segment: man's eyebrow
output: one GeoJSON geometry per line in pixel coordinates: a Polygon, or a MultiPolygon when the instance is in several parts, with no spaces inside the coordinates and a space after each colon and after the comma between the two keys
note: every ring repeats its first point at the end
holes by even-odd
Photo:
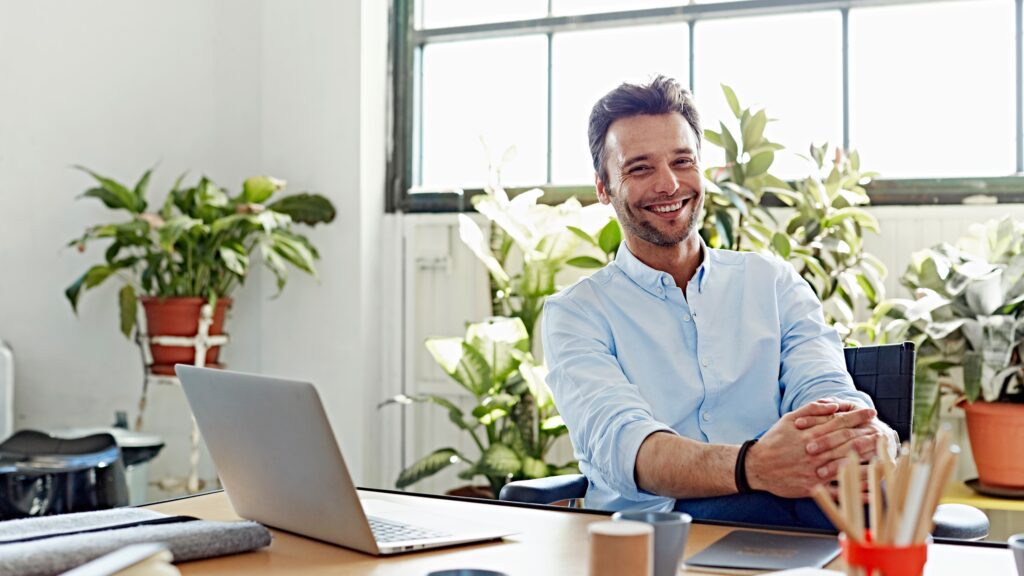
{"type": "Polygon", "coordinates": [[[633,164],[641,162],[648,161],[651,157],[647,154],[640,154],[642,155],[635,156],[627,159],[623,164],[623,168],[627,167],[633,164]]]}
{"type": "MultiPolygon", "coordinates": [[[[627,159],[622,166],[625,168],[636,163],[650,160],[650,154],[642,154],[627,159]]],[[[688,154],[692,155],[696,153],[691,148],[687,147],[684,147],[673,150],[673,155],[688,154]]]]}

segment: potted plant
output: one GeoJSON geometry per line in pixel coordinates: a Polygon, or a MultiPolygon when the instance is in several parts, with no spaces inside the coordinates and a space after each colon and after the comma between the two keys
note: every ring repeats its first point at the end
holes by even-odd
{"type": "Polygon", "coordinates": [[[966,401],[958,403],[966,412],[968,432],[981,483],[986,486],[1024,488],[1024,468],[1018,456],[1024,448],[1024,269],[1024,223],[1008,217],[970,226],[969,233],[954,244],[943,243],[916,253],[900,281],[915,295],[915,299],[893,299],[879,311],[891,319],[884,330],[890,340],[911,339],[919,346],[916,429],[924,433],[936,429],[942,389],[956,392],[966,401]],[[962,374],[962,387],[953,377],[962,374]]]}
{"type": "MultiPolygon", "coordinates": [[[[195,186],[182,188],[180,176],[158,210],[148,211],[147,192],[152,170],[146,171],[133,188],[82,167],[97,183],[79,196],[97,199],[124,217],[116,222],[88,227],[84,234],[68,243],[83,253],[92,241],[105,243],[104,261],[92,266],[66,289],[65,294],[76,313],[82,294],[115,277],[124,284],[119,292],[121,332],[129,338],[136,328],[138,301],[142,301],[150,334],[196,336],[201,307],[208,303],[214,312],[209,334],[223,334],[224,315],[231,302],[229,295],[246,280],[254,253],[258,253],[275,276],[279,292],[288,280],[288,265],[315,276],[318,253],[307,238],[291,230],[296,223],[313,225],[332,221],[336,212],[329,200],[317,194],[297,194],[270,201],[286,183],[264,175],[248,178],[234,197],[203,176],[195,186]]],[[[195,363],[193,348],[153,345],[153,372],[173,374],[174,363],[195,363]]],[[[219,350],[216,346],[207,351],[206,364],[216,364],[219,350]]]]}
{"type": "MultiPolygon", "coordinates": [[[[437,363],[451,378],[472,395],[476,407],[466,412],[442,395],[396,396],[381,404],[433,403],[449,411],[449,420],[471,437],[480,454],[476,457],[443,447],[425,456],[402,471],[395,484],[402,489],[453,464],[462,462],[468,466],[458,474],[461,479],[486,478],[488,486],[456,489],[450,493],[495,497],[507,481],[578,472],[576,461],[559,464],[549,462],[548,449],[567,432],[544,380],[547,371],[534,360],[534,333],[546,298],[558,290],[557,275],[574,261],[593,251],[582,241],[614,221],[608,208],[598,203],[584,208],[574,197],[554,207],[537,203],[543,192],[537,188],[510,198],[495,176],[483,195],[474,198],[475,209],[492,221],[488,237],[470,217],[459,215],[460,237],[489,272],[492,318],[470,324],[464,337],[427,339],[426,346],[437,363]]],[[[605,243],[618,245],[618,240],[608,238],[605,243]]]]}

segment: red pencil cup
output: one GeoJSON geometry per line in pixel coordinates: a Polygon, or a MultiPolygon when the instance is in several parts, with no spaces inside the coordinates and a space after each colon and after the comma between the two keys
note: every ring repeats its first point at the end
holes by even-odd
{"type": "Polygon", "coordinates": [[[865,543],[860,543],[848,538],[844,532],[839,535],[842,555],[848,566],[863,568],[866,574],[877,574],[883,576],[921,576],[927,559],[927,543],[921,543],[908,546],[877,546],[872,543],[869,529],[865,531],[865,543]]]}

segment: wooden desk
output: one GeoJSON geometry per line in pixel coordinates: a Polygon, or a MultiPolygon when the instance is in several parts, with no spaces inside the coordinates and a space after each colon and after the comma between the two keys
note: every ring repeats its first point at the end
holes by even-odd
{"type": "MultiPolygon", "coordinates": [[[[481,568],[503,571],[512,576],[587,575],[587,524],[607,520],[604,516],[558,511],[539,510],[411,496],[361,491],[363,495],[461,515],[469,515],[522,532],[503,541],[388,557],[379,558],[273,529],[274,541],[269,547],[250,553],[187,563],[178,565],[183,574],[190,576],[213,574],[293,574],[326,575],[421,576],[435,570],[458,568],[481,568]]],[[[930,548],[925,574],[931,576],[973,574],[989,576],[1015,575],[1012,553],[1005,549],[935,545],[930,548]]],[[[220,492],[154,505],[149,508],[164,513],[190,515],[213,520],[238,520],[225,494],[220,492]]],[[[689,557],[723,536],[733,528],[696,524],[691,527],[685,555],[689,557]]],[[[842,570],[842,560],[837,560],[829,567],[842,570]]],[[[679,574],[696,574],[681,570],[679,574]]]]}

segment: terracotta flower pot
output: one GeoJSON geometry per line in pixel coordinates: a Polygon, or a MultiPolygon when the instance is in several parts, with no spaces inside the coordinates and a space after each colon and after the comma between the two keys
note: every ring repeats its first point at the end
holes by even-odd
{"type": "MultiPolygon", "coordinates": [[[[174,336],[193,337],[197,335],[199,328],[199,317],[201,308],[206,302],[206,298],[190,297],[160,298],[144,296],[140,298],[144,308],[149,336],[174,336]]],[[[153,360],[152,372],[159,374],[173,374],[173,366],[178,363],[195,364],[195,348],[169,346],[151,345],[153,360]]],[[[222,335],[226,313],[233,301],[229,298],[220,298],[217,302],[212,324],[209,331],[209,335],[222,335]]],[[[213,346],[206,352],[206,366],[216,365],[219,356],[220,346],[213,346]]]]}
{"type": "Polygon", "coordinates": [[[971,446],[981,483],[988,486],[1024,489],[1024,460],[1020,456],[1024,451],[1024,404],[978,401],[971,403],[963,403],[971,446]]]}

